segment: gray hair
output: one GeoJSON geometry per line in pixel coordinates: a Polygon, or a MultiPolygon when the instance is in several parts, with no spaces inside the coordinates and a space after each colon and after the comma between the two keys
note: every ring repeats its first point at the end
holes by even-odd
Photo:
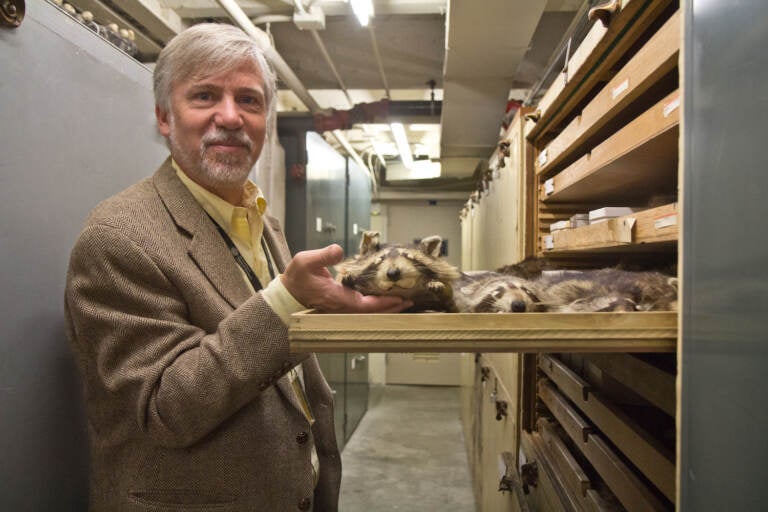
{"type": "Polygon", "coordinates": [[[161,51],[155,65],[153,76],[154,97],[156,105],[165,110],[170,111],[172,86],[177,82],[186,80],[194,76],[211,72],[221,72],[233,69],[246,60],[253,62],[260,71],[264,82],[264,90],[267,112],[271,113],[276,90],[275,75],[258,44],[242,30],[231,25],[214,23],[201,23],[184,30],[172,39],[161,51]]]}

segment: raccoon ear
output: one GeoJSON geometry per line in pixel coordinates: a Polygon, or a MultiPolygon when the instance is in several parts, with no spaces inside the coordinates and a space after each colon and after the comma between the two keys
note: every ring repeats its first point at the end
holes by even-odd
{"type": "Polygon", "coordinates": [[[442,242],[442,238],[438,235],[434,235],[429,237],[424,238],[419,242],[418,249],[423,252],[435,258],[439,257],[442,242]]]}
{"type": "Polygon", "coordinates": [[[362,255],[379,250],[380,246],[380,233],[377,231],[363,231],[362,238],[360,243],[359,254],[362,255]]]}

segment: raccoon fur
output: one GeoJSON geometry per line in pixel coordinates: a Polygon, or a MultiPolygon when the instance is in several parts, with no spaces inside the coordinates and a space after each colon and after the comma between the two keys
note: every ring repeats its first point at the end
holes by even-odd
{"type": "Polygon", "coordinates": [[[525,278],[494,272],[479,271],[475,272],[463,272],[461,276],[454,284],[454,301],[458,312],[482,313],[499,312],[528,312],[540,310],[539,300],[532,290],[531,282],[525,278]]]}
{"type": "Polygon", "coordinates": [[[534,291],[541,300],[543,310],[555,312],[637,311],[677,311],[677,279],[658,272],[649,271],[635,272],[608,268],[606,269],[572,272],[568,271],[552,273],[544,273],[532,283],[534,291]]]}
{"type": "Polygon", "coordinates": [[[608,268],[599,270],[542,272],[536,279],[527,279],[518,276],[496,272],[463,273],[461,278],[454,283],[454,299],[458,312],[591,312],[614,311],[675,311],[677,307],[677,280],[658,272],[634,272],[608,268]]]}
{"type": "Polygon", "coordinates": [[[381,242],[379,231],[365,231],[363,233],[358,255],[342,262],[335,267],[337,274],[336,279],[345,286],[355,289],[365,295],[396,295],[410,300],[415,304],[406,312],[431,311],[442,311],[455,312],[452,283],[461,276],[459,271],[439,256],[442,239],[438,236],[431,236],[423,239],[416,245],[386,244],[381,242]]]}

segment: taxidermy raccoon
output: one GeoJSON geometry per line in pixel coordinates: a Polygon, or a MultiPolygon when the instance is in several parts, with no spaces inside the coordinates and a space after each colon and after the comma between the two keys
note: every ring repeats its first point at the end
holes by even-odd
{"type": "Polygon", "coordinates": [[[365,295],[395,295],[411,300],[414,304],[407,312],[428,311],[456,311],[452,296],[453,289],[451,283],[461,275],[457,269],[439,257],[442,240],[440,236],[431,236],[423,239],[416,245],[387,244],[381,243],[379,232],[366,230],[363,234],[358,255],[342,262],[335,267],[338,273],[336,279],[344,285],[359,291],[365,295]]]}
{"type": "Polygon", "coordinates": [[[454,283],[454,300],[459,312],[585,312],[618,311],[675,311],[677,303],[677,280],[657,272],[633,272],[613,269],[543,272],[536,279],[527,279],[515,275],[493,272],[464,273],[460,279],[454,283]]]}
{"type": "Polygon", "coordinates": [[[607,269],[574,272],[544,273],[532,283],[534,291],[542,301],[542,306],[546,311],[563,312],[628,311],[677,311],[677,279],[658,272],[634,272],[607,268],[607,269]]]}
{"type": "Polygon", "coordinates": [[[521,277],[494,272],[478,271],[462,273],[461,277],[454,284],[454,302],[459,312],[485,313],[492,312],[520,312],[541,311],[542,307],[539,298],[535,295],[531,282],[521,277]]]}

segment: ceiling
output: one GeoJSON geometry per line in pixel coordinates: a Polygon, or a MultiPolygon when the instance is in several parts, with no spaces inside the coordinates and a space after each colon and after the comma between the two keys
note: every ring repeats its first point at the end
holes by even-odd
{"type": "Polygon", "coordinates": [[[524,100],[543,74],[555,51],[563,44],[563,37],[584,0],[374,0],[374,15],[367,28],[360,25],[347,0],[70,0],[78,11],[90,10],[98,24],[117,23],[119,27],[133,29],[140,60],[151,64],[164,44],[184,27],[203,21],[224,21],[238,24],[222,6],[228,1],[253,22],[260,38],[273,46],[280,87],[278,108],[281,115],[326,114],[332,109],[352,112],[353,106],[388,99],[389,113],[347,126],[325,138],[342,150],[351,146],[366,166],[375,167],[380,159],[386,160],[386,175],[393,184],[396,177],[413,178],[417,173],[402,165],[388,122],[402,121],[419,169],[439,170],[440,178],[430,183],[470,179],[480,161],[488,158],[497,144],[508,99],[524,100]]]}

